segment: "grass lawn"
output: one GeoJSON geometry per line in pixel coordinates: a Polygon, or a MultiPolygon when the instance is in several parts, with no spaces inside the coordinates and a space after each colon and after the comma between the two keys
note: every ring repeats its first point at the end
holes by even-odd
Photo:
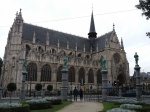
{"type": "Polygon", "coordinates": [[[110,109],[117,107],[118,106],[114,105],[114,102],[102,102],[103,106],[104,104],[104,109],[103,110],[104,112],[110,109]]]}
{"type": "Polygon", "coordinates": [[[72,103],[69,101],[62,101],[62,104],[58,105],[52,105],[52,108],[51,109],[37,110],[31,110],[31,112],[55,112],[61,109],[70,104],[72,103]]]}

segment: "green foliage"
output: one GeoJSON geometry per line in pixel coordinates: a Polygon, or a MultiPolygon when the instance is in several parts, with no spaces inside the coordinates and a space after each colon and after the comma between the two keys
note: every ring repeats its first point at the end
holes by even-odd
{"type": "Polygon", "coordinates": [[[17,86],[16,88],[16,83],[12,83],[14,82],[10,83],[7,85],[7,87],[8,91],[12,91],[11,92],[16,90],[17,86]]]}
{"type": "Polygon", "coordinates": [[[55,100],[51,100],[51,104],[54,105],[58,105],[62,103],[62,100],[60,99],[53,99],[55,100]]]}
{"type": "Polygon", "coordinates": [[[116,106],[114,102],[103,102],[104,108],[103,110],[104,112],[110,109],[118,107],[117,104],[116,106]]]}
{"type": "Polygon", "coordinates": [[[16,90],[17,86],[16,88],[16,83],[12,83],[14,82],[10,83],[7,85],[8,92],[9,90],[11,92],[10,97],[10,104],[11,102],[11,96],[12,92],[16,90]]]}
{"type": "Polygon", "coordinates": [[[53,86],[52,85],[48,85],[47,88],[48,91],[52,91],[53,90],[53,86]]]}
{"type": "Polygon", "coordinates": [[[149,19],[150,17],[150,0],[139,0],[139,4],[135,6],[137,7],[135,8],[137,8],[143,11],[142,15],[146,16],[146,19],[149,19]]]}
{"type": "MultiPolygon", "coordinates": [[[[142,15],[146,16],[146,19],[150,19],[150,0],[139,0],[139,4],[135,6],[137,8],[143,11],[142,15]]],[[[146,35],[149,36],[150,39],[150,32],[147,32],[146,35]]]]}
{"type": "Polygon", "coordinates": [[[31,112],[55,112],[59,110],[72,103],[73,102],[67,101],[61,101],[63,102],[59,105],[53,105],[51,109],[37,110],[31,110],[31,112]]]}
{"type": "Polygon", "coordinates": [[[47,109],[51,108],[51,102],[47,102],[43,103],[29,103],[30,109],[31,110],[38,110],[47,109]]]}
{"type": "Polygon", "coordinates": [[[4,108],[0,108],[0,112],[30,112],[30,110],[29,105],[25,105],[27,106],[18,107],[4,108]]]}
{"type": "Polygon", "coordinates": [[[40,91],[42,88],[42,84],[38,83],[40,84],[36,84],[35,86],[35,90],[40,91]]]}

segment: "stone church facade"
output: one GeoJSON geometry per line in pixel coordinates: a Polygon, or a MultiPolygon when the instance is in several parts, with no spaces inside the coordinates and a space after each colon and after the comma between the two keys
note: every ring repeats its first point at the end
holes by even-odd
{"type": "Polygon", "coordinates": [[[26,90],[29,90],[30,86],[34,90],[35,84],[40,83],[46,86],[50,84],[53,85],[53,89],[60,90],[61,86],[61,71],[64,57],[68,57],[68,90],[71,87],[79,87],[83,86],[85,90],[88,89],[92,86],[93,89],[96,89],[98,85],[102,85],[101,66],[101,60],[103,56],[106,60],[106,65],[108,72],[108,77],[107,75],[108,83],[114,84],[119,83],[125,86],[129,83],[129,64],[127,60],[126,55],[123,44],[122,38],[120,43],[119,41],[113,25],[113,30],[103,35],[98,37],[95,28],[95,24],[94,22],[93,11],[91,17],[90,29],[88,34],[88,38],[81,37],[61,32],[41,27],[25,23],[23,19],[21,9],[20,12],[16,14],[13,24],[9,32],[3,60],[3,70],[1,75],[2,83],[3,88],[6,88],[8,83],[13,82],[17,83],[17,87],[18,91],[21,87],[22,79],[22,69],[23,61],[26,57],[27,61],[27,73],[25,85],[26,90]]]}

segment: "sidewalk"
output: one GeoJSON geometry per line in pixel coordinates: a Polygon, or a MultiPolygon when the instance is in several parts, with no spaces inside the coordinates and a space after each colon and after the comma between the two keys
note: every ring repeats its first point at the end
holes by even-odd
{"type": "Polygon", "coordinates": [[[77,101],[79,102],[74,102],[68,106],[56,112],[98,112],[103,110],[103,104],[98,102],[91,102],[77,101]]]}

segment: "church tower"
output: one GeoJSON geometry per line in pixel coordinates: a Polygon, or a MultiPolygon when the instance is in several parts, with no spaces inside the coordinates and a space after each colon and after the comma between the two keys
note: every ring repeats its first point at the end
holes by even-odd
{"type": "Polygon", "coordinates": [[[23,25],[23,20],[22,16],[21,9],[20,10],[19,15],[17,11],[16,15],[16,19],[15,17],[14,22],[12,28],[12,33],[11,44],[21,44],[22,31],[23,25]]]}
{"type": "Polygon", "coordinates": [[[88,38],[90,39],[90,43],[91,45],[92,51],[95,51],[96,48],[95,43],[95,39],[97,38],[97,34],[95,30],[95,26],[93,14],[93,12],[92,10],[91,20],[89,33],[88,34],[88,38]]]}

